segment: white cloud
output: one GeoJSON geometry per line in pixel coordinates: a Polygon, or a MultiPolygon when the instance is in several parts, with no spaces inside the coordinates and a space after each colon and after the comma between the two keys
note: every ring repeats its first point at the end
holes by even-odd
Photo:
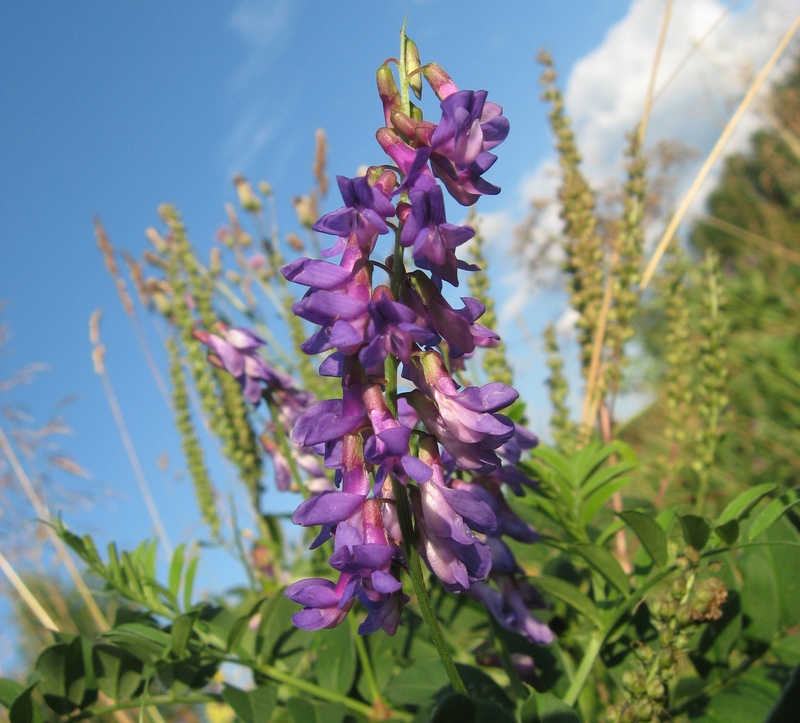
{"type": "Polygon", "coordinates": [[[261,0],[241,0],[228,21],[228,25],[238,33],[247,50],[245,62],[232,79],[233,85],[240,89],[248,85],[258,77],[269,71],[270,65],[287,41],[290,35],[289,29],[293,18],[291,0],[272,0],[268,2],[261,0]]]}
{"type": "MultiPolygon", "coordinates": [[[[713,25],[724,15],[729,4],[716,0],[675,0],[670,24],[660,63],[656,87],[657,94],[648,129],[648,139],[675,138],[699,149],[704,156],[713,144],[750,80],[759,70],[793,19],[791,4],[781,0],[767,0],[752,3],[743,10],[730,12],[692,54],[693,49],[713,25]],[[691,58],[673,78],[673,73],[691,53],[691,58]]],[[[627,132],[631,131],[641,117],[664,11],[664,3],[657,0],[634,0],[625,18],[609,30],[601,46],[575,64],[566,88],[565,98],[584,156],[587,175],[594,180],[604,180],[619,172],[627,132]]],[[[757,114],[751,113],[743,122],[727,151],[741,149],[759,122],[757,114]]]]}
{"type": "MultiPolygon", "coordinates": [[[[652,149],[659,140],[675,139],[698,152],[694,161],[687,164],[676,189],[679,198],[688,188],[701,163],[708,154],[748,86],[795,17],[794,12],[786,0],[763,0],[735,9],[720,0],[675,0],[655,86],[656,96],[647,130],[646,149],[652,149]]],[[[608,31],[600,46],[575,63],[564,88],[565,102],[583,158],[583,171],[596,189],[623,177],[626,136],[641,118],[665,6],[661,0],[633,0],[626,16],[608,31]]],[[[528,200],[555,198],[559,175],[555,159],[547,159],[520,182],[520,195],[528,200]]],[[[548,237],[560,231],[559,207],[555,203],[541,209],[531,254],[541,253],[548,237]]],[[[741,122],[724,150],[726,154],[745,149],[751,135],[762,123],[757,102],[741,122]]],[[[692,205],[692,212],[699,213],[723,163],[719,162],[692,205]]],[[[516,297],[513,308],[518,309],[523,300],[516,297]]]]}
{"type": "MultiPolygon", "coordinates": [[[[726,12],[732,2],[719,0],[674,0],[672,16],[656,82],[656,97],[647,131],[646,150],[654,148],[659,140],[675,139],[698,152],[695,160],[685,165],[675,192],[680,200],[748,87],[794,19],[797,8],[785,0],[755,0],[726,12]],[[716,22],[718,26],[704,38],[716,22]]],[[[625,17],[608,30],[600,46],[575,63],[566,81],[562,80],[567,114],[571,118],[583,160],[583,171],[596,189],[623,179],[626,136],[641,118],[665,6],[664,0],[633,0],[625,17]]],[[[501,266],[502,290],[507,292],[500,306],[500,325],[513,340],[515,324],[524,324],[536,339],[548,319],[555,321],[563,343],[574,339],[575,312],[564,306],[564,297],[530,275],[530,264],[514,260],[501,266]]],[[[562,229],[556,197],[561,175],[555,157],[544,160],[518,183],[518,197],[528,205],[531,201],[549,199],[551,203],[540,207],[533,240],[524,260],[545,259],[550,267],[558,266],[559,248],[546,243],[562,229]]],[[[726,154],[745,149],[752,132],[762,124],[755,104],[728,143],[726,154]]],[[[533,380],[530,357],[513,360],[526,385],[525,396],[541,394],[541,380],[533,380]]],[[[714,183],[714,172],[695,199],[691,212],[698,213],[714,183]]],[[[657,237],[664,229],[660,226],[649,235],[657,237]]],[[[715,173],[724,166],[720,158],[715,173]]]]}

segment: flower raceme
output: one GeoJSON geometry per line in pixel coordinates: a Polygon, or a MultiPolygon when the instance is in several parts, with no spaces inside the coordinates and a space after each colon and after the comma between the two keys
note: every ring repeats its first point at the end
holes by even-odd
{"type": "MultiPolygon", "coordinates": [[[[458,287],[460,274],[478,269],[457,256],[458,250],[475,235],[472,227],[447,222],[445,191],[461,205],[473,205],[480,196],[501,190],[482,177],[498,158],[491,152],[507,137],[509,126],[500,106],[487,100],[487,91],[459,90],[440,65],[410,67],[414,75],[396,81],[388,64],[378,69],[377,80],[385,124],[376,137],[391,161],[355,178],[337,177],[344,206],[321,217],[312,228],[335,239],[321,259],[299,258],[282,267],[284,277],[307,290],[292,312],[317,328],[301,346],[306,354],[328,353],[319,373],[341,378],[341,397],[310,402],[295,414],[291,440],[306,454],[312,449],[334,473],[334,486],[317,485],[292,515],[295,525],[321,528],[311,548],[333,541],[330,568],[338,576],[335,582],[320,577],[294,582],[285,595],[304,607],[292,617],[298,627],[313,630],[339,625],[357,601],[368,611],[359,632],[396,631],[406,599],[400,575],[417,553],[448,592],[473,594],[505,626],[540,642],[548,637],[527,609],[536,599],[517,577],[521,572],[502,536],[532,543],[536,531],[514,515],[503,497],[506,479],[518,494],[529,481],[515,465],[532,436],[500,412],[518,398],[514,388],[497,382],[462,388],[451,372],[479,348],[497,345],[498,335],[478,322],[485,305],[465,296],[462,308],[454,308],[442,292],[443,283],[458,287]],[[410,86],[419,97],[423,76],[439,99],[439,121],[431,122],[402,100],[410,86]],[[378,238],[395,231],[391,255],[376,256],[378,238]],[[398,394],[398,370],[411,386],[398,394]],[[405,248],[415,269],[406,270],[405,248]]],[[[203,332],[198,337],[212,349],[212,360],[236,376],[249,400],[256,404],[263,388],[290,388],[255,353],[262,341],[244,329],[223,329],[221,337],[203,332]]],[[[281,464],[281,487],[286,486],[287,467],[281,464]]]]}

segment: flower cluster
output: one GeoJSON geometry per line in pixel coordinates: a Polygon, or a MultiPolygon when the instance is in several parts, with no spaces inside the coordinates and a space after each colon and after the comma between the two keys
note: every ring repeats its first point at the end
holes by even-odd
{"type": "MultiPolygon", "coordinates": [[[[321,528],[311,548],[334,540],[329,562],[339,579],[305,579],[290,585],[285,594],[304,608],[293,616],[298,626],[311,631],[340,624],[358,598],[369,612],[359,632],[395,632],[406,599],[399,576],[409,550],[415,548],[446,589],[480,599],[503,625],[536,641],[550,641],[550,630],[531,615],[530,608],[542,604],[534,590],[520,580],[521,571],[502,536],[526,542],[536,539],[536,532],[514,514],[504,499],[503,484],[522,494],[520,485],[530,483],[515,466],[522,449],[535,445],[535,438],[499,411],[516,401],[517,391],[500,382],[461,388],[450,371],[479,347],[496,346],[499,336],[477,322],[485,309],[477,299],[462,298],[463,307],[454,308],[443,294],[443,285],[459,286],[458,272],[477,268],[458,259],[455,251],[475,234],[472,228],[446,222],[444,189],[459,203],[470,206],[483,194],[496,194],[501,190],[482,177],[497,159],[490,151],[504,140],[510,128],[500,106],[487,101],[486,91],[460,91],[440,67],[432,63],[419,69],[439,99],[441,116],[437,124],[422,119],[420,110],[404,102],[387,63],[376,74],[386,122],[376,138],[394,164],[370,168],[362,177],[336,179],[345,205],[317,220],[313,230],[336,237],[321,259],[298,258],[281,269],[286,279],[308,288],[293,313],[319,328],[301,346],[307,354],[327,353],[319,373],[341,378],[341,398],[318,401],[298,416],[291,436],[297,446],[315,450],[335,473],[335,488],[322,490],[301,503],[291,519],[298,525],[321,528]],[[383,263],[373,258],[379,237],[394,232],[394,252],[383,263]],[[400,365],[410,389],[398,392],[397,372],[400,365]],[[403,253],[408,248],[416,270],[406,271],[403,253]],[[374,284],[373,277],[383,271],[387,276],[386,284],[374,284]],[[413,540],[403,540],[403,530],[413,531],[413,540]]],[[[419,75],[405,81],[417,91],[419,75]]]]}

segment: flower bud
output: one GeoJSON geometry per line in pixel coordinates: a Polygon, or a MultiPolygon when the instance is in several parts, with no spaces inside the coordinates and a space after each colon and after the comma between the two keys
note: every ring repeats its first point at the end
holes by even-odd
{"type": "Polygon", "coordinates": [[[651,721],[653,714],[653,706],[648,700],[641,700],[635,704],[633,709],[635,717],[635,720],[642,721],[651,721]]]}
{"type": "Polygon", "coordinates": [[[652,700],[657,701],[662,700],[665,696],[666,691],[663,682],[657,678],[650,681],[647,686],[646,692],[648,697],[652,700]]]}
{"type": "Polygon", "coordinates": [[[686,580],[682,578],[676,578],[673,582],[670,589],[670,592],[674,600],[679,600],[685,595],[687,586],[686,580]]]}
{"type": "Polygon", "coordinates": [[[429,63],[422,68],[422,72],[434,92],[441,101],[459,90],[450,77],[441,66],[435,63],[429,63]]]}
{"type": "Polygon", "coordinates": [[[400,110],[400,96],[392,70],[387,63],[379,67],[376,73],[376,79],[379,93],[383,106],[386,125],[391,127],[391,116],[394,111],[400,110]]]}
{"type": "Polygon", "coordinates": [[[421,100],[422,90],[422,76],[420,72],[414,72],[420,70],[420,61],[418,49],[416,43],[412,40],[406,37],[405,48],[405,64],[409,86],[417,98],[421,100]]]}
{"type": "Polygon", "coordinates": [[[242,208],[248,211],[255,212],[261,211],[263,207],[261,202],[255,194],[249,182],[242,175],[236,175],[233,180],[237,193],[239,202],[242,208]]]}

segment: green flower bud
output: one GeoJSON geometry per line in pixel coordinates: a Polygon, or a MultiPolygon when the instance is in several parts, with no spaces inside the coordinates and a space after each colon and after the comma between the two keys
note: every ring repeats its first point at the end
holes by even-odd
{"type": "Polygon", "coordinates": [[[651,700],[658,701],[663,700],[666,694],[665,686],[663,685],[662,681],[656,678],[649,682],[646,689],[647,695],[651,700]]]}
{"type": "Polygon", "coordinates": [[[421,66],[417,45],[410,38],[406,38],[405,47],[405,63],[408,81],[409,86],[417,98],[421,100],[422,90],[422,81],[423,77],[419,70],[421,66]]]}

